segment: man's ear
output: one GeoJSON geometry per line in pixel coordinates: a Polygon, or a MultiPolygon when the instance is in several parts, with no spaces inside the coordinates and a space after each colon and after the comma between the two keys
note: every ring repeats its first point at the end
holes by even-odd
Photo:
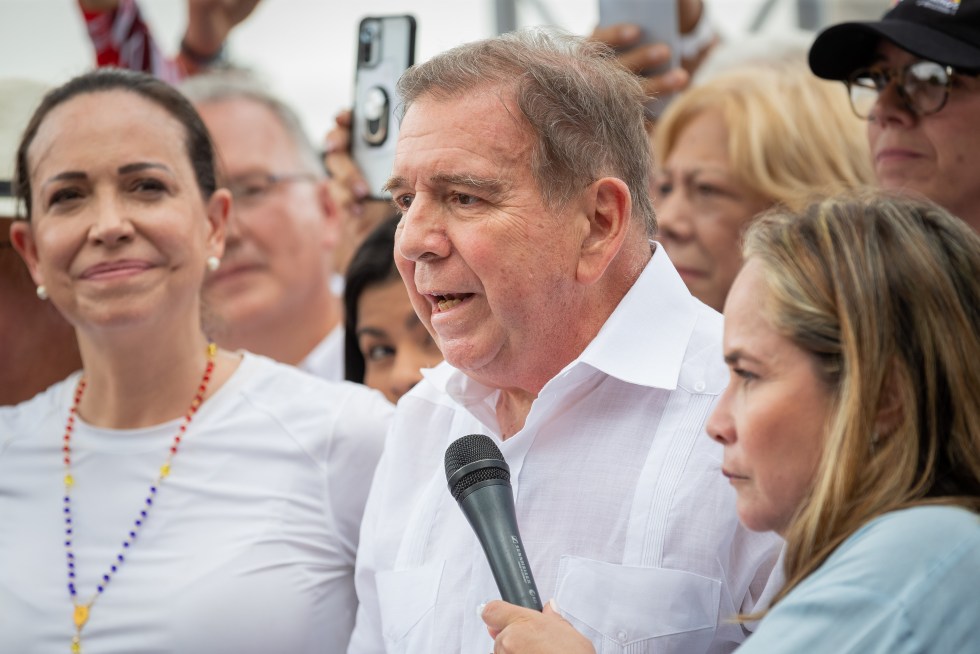
{"type": "Polygon", "coordinates": [[[212,194],[207,203],[206,210],[208,220],[207,251],[209,256],[215,256],[220,259],[224,254],[226,231],[232,204],[232,197],[230,191],[220,187],[212,194]]]}
{"type": "Polygon", "coordinates": [[[36,242],[34,238],[32,224],[25,220],[15,220],[10,227],[10,239],[14,248],[25,262],[36,286],[44,284],[43,275],[40,270],[36,242]]]}
{"type": "Polygon", "coordinates": [[[621,248],[631,225],[632,200],[630,192],[625,182],[616,177],[604,177],[592,183],[585,191],[584,208],[587,221],[587,229],[581,244],[581,249],[575,279],[584,284],[591,284],[600,279],[609,265],[621,248]]]}
{"type": "Polygon", "coordinates": [[[316,186],[317,198],[324,223],[321,231],[322,235],[322,246],[332,252],[336,247],[340,239],[341,223],[342,215],[330,189],[330,182],[326,179],[322,179],[316,186]]]}

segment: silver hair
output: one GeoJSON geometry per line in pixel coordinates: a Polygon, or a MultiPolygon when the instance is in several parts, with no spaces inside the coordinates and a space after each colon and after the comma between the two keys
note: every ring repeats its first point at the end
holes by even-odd
{"type": "Polygon", "coordinates": [[[644,120],[645,95],[637,77],[617,63],[611,50],[604,45],[551,28],[532,28],[458,46],[408,70],[397,84],[406,111],[421,98],[449,99],[492,86],[513,92],[517,105],[536,139],[531,158],[531,171],[548,205],[558,209],[594,181],[604,176],[618,177],[626,183],[632,196],[632,212],[645,223],[649,236],[656,233],[656,221],[649,195],[652,160],[644,120]]]}
{"type": "Polygon", "coordinates": [[[240,70],[229,70],[209,73],[192,77],[180,84],[179,90],[195,105],[235,100],[244,100],[254,102],[269,109],[284,129],[294,145],[301,165],[318,177],[327,176],[320,153],[315,147],[304,129],[296,112],[273,94],[266,84],[249,72],[240,70]]]}

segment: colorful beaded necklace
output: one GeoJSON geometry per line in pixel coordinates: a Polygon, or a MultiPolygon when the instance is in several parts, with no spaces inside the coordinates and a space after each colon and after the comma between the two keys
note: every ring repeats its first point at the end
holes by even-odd
{"type": "Polygon", "coordinates": [[[75,583],[75,557],[72,549],[73,527],[70,493],[75,482],[71,473],[71,439],[79,404],[86,386],[85,377],[80,378],[66,424],[62,451],[65,468],[64,485],[65,544],[67,556],[68,588],[73,607],[73,622],[76,634],[72,637],[71,654],[81,654],[81,632],[88,619],[91,608],[125,560],[125,554],[134,542],[152,507],[159,486],[170,473],[172,459],[177,452],[187,428],[202,402],[213,371],[217,349],[215,343],[209,343],[207,350],[207,363],[202,380],[169,450],[168,454],[149,490],[139,513],[122,544],[122,548],[113,560],[88,602],[83,603],[79,601],[75,583]]]}

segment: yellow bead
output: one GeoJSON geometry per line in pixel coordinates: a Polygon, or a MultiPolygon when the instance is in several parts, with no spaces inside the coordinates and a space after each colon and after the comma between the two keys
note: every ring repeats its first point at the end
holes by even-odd
{"type": "Polygon", "coordinates": [[[167,477],[170,473],[170,466],[167,462],[161,466],[160,473],[161,478],[167,477]]]}
{"type": "Polygon", "coordinates": [[[65,475],[64,481],[65,487],[69,487],[73,486],[74,482],[73,477],[69,474],[70,475],[65,475]]]}
{"type": "Polygon", "coordinates": [[[81,629],[87,621],[89,614],[89,607],[86,605],[75,605],[73,613],[73,621],[77,629],[81,629]]]}
{"type": "Polygon", "coordinates": [[[208,346],[207,350],[208,354],[209,357],[213,357],[216,355],[217,351],[217,347],[215,343],[211,342],[208,346]]]}
{"type": "Polygon", "coordinates": [[[77,640],[72,642],[71,649],[72,654],[80,654],[82,650],[80,644],[77,640]]]}

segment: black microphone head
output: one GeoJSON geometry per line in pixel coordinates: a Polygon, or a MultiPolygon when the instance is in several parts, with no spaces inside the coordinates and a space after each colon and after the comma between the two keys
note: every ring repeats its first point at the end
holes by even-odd
{"type": "Polygon", "coordinates": [[[487,436],[479,434],[471,434],[455,440],[447,449],[445,455],[445,466],[447,481],[453,497],[458,501],[467,490],[478,483],[491,480],[501,480],[509,485],[509,467],[495,442],[487,436]]]}

